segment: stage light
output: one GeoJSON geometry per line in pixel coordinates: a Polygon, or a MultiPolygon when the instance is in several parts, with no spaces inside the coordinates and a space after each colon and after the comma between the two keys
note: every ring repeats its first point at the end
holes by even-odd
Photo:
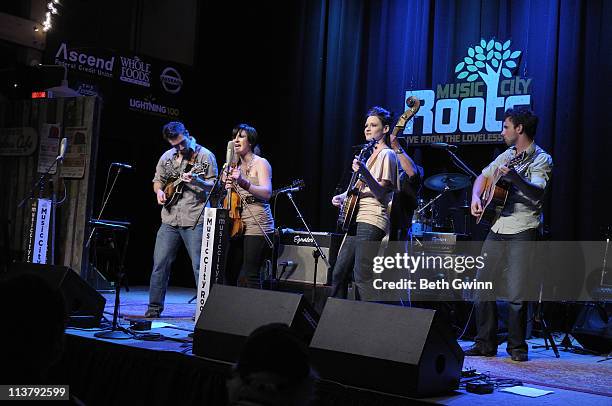
{"type": "Polygon", "coordinates": [[[63,65],[47,65],[39,64],[38,67],[41,68],[49,67],[54,68],[64,68],[64,76],[59,86],[55,86],[45,90],[48,98],[71,97],[77,97],[82,95],[76,91],[72,89],[68,86],[67,75],[68,69],[63,65]]]}

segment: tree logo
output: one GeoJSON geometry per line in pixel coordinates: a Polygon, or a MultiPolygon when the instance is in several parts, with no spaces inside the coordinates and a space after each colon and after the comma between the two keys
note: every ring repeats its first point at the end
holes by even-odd
{"type": "Polygon", "coordinates": [[[487,84],[487,88],[497,89],[497,85],[500,77],[500,73],[507,78],[513,77],[510,70],[518,67],[517,60],[521,56],[521,51],[517,51],[511,52],[510,47],[511,42],[509,39],[503,44],[492,39],[487,43],[483,38],[478,46],[468,48],[468,56],[454,68],[458,79],[465,79],[469,82],[473,82],[479,77],[487,84]],[[486,73],[480,70],[485,69],[486,73]]]}

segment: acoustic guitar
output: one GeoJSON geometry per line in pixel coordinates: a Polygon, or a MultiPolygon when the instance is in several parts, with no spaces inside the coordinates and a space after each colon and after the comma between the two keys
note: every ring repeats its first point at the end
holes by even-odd
{"type": "MultiPolygon", "coordinates": [[[[480,197],[482,203],[483,211],[476,218],[476,223],[479,224],[481,223],[487,226],[491,226],[499,218],[507,200],[511,183],[501,180],[503,173],[497,168],[492,177],[485,177],[485,182],[483,191],[480,197]]],[[[522,161],[524,157],[522,154],[510,160],[505,166],[511,169],[522,161]]]]}

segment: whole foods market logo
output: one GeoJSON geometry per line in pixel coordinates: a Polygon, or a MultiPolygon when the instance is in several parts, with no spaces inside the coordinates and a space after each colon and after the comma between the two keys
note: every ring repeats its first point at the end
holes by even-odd
{"type": "Polygon", "coordinates": [[[150,87],[151,64],[143,62],[141,59],[136,56],[133,58],[125,57],[121,56],[120,58],[122,67],[121,68],[120,80],[126,82],[146,87],[150,87]]]}
{"type": "Polygon", "coordinates": [[[163,89],[169,93],[174,94],[178,93],[181,90],[183,82],[181,77],[177,70],[171,67],[167,67],[161,72],[160,79],[163,89]]]}
{"type": "Polygon", "coordinates": [[[532,79],[513,76],[513,72],[517,70],[522,52],[510,49],[511,41],[507,40],[503,44],[492,39],[488,41],[482,39],[478,45],[469,47],[466,56],[455,65],[454,73],[458,79],[466,81],[462,83],[437,84],[436,90],[426,90],[406,91],[406,99],[410,96],[415,96],[422,100],[420,109],[415,116],[422,118],[422,133],[413,135],[414,125],[408,125],[404,131],[407,142],[413,144],[425,144],[433,142],[462,143],[495,143],[503,141],[501,135],[503,111],[518,105],[531,105],[530,87],[532,79]]]}

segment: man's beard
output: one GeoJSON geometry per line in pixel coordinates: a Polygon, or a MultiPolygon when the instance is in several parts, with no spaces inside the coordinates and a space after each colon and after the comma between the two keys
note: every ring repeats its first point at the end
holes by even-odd
{"type": "Polygon", "coordinates": [[[515,145],[518,137],[516,137],[511,139],[509,138],[505,138],[505,142],[509,148],[514,145],[515,145]]]}

